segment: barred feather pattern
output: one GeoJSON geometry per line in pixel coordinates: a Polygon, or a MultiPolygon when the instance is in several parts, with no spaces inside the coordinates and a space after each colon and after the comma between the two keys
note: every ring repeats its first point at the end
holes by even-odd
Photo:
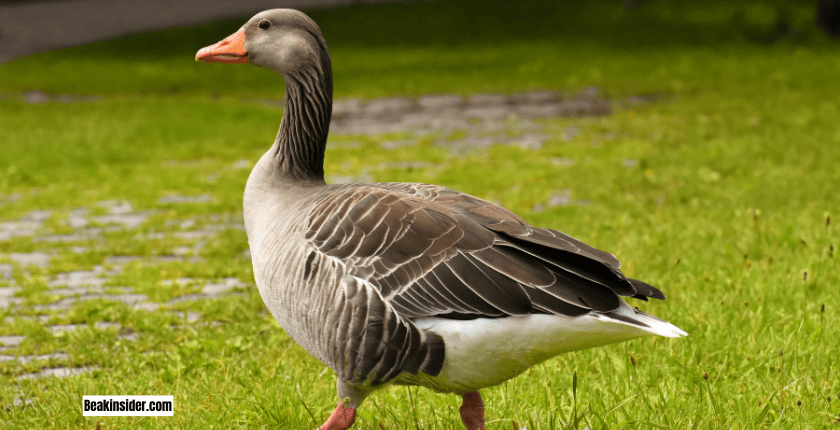
{"type": "MultiPolygon", "coordinates": [[[[323,61],[320,68],[300,70],[286,75],[286,99],[282,121],[276,140],[276,151],[275,156],[281,172],[296,180],[324,180],[323,163],[332,110],[332,97],[333,93],[330,60],[328,55],[322,55],[323,61]]],[[[323,41],[323,37],[318,34],[316,39],[323,41]]],[[[326,43],[320,48],[326,51],[326,43]]]]}
{"type": "Polygon", "coordinates": [[[345,263],[310,246],[299,246],[304,242],[299,227],[301,219],[294,218],[271,226],[271,230],[283,240],[268,236],[262,237],[254,235],[251,240],[255,276],[263,299],[275,318],[293,339],[311,354],[335,370],[339,379],[354,385],[378,386],[388,382],[403,373],[437,375],[443,366],[444,352],[443,340],[437,334],[418,329],[412,322],[398,314],[374,285],[355,276],[350,276],[345,263]],[[281,259],[264,257],[280,254],[281,259]]]}

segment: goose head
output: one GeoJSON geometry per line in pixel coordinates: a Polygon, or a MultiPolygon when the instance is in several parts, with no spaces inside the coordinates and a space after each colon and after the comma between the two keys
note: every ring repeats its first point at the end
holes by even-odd
{"type": "Polygon", "coordinates": [[[302,12],[291,9],[271,9],[255,15],[236,32],[219,42],[199,50],[195,57],[197,61],[229,63],[248,63],[273,70],[282,75],[286,85],[285,106],[281,126],[274,144],[270,152],[275,160],[273,171],[290,181],[323,183],[323,161],[331,117],[333,92],[330,57],[325,40],[317,24],[302,12]]]}
{"type": "Polygon", "coordinates": [[[273,70],[285,76],[294,75],[303,71],[315,70],[323,74],[328,72],[324,69],[329,66],[329,54],[326,43],[317,24],[302,12],[291,9],[271,9],[255,15],[236,32],[219,42],[199,50],[195,57],[197,61],[229,63],[248,63],[273,70]]]}

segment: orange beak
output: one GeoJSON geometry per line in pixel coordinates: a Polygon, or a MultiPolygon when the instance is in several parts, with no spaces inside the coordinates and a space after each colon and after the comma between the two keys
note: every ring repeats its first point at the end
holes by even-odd
{"type": "Polygon", "coordinates": [[[212,62],[229,63],[233,64],[242,63],[248,63],[247,53],[244,47],[244,42],[245,34],[243,29],[240,30],[217,43],[203,48],[198,51],[195,57],[196,61],[212,62]]]}

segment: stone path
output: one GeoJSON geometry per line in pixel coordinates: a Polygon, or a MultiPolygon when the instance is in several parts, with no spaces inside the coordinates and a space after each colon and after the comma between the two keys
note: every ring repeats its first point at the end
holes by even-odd
{"type": "MultiPolygon", "coordinates": [[[[356,98],[334,100],[330,131],[332,135],[362,135],[409,131],[421,136],[431,132],[443,135],[458,130],[466,131],[469,135],[458,141],[442,139],[435,144],[459,151],[471,148],[484,148],[496,144],[513,144],[528,149],[538,150],[550,137],[538,131],[542,128],[530,120],[537,118],[545,118],[608,115],[617,107],[625,107],[658,101],[663,97],[655,94],[633,96],[618,100],[609,100],[603,97],[597,87],[590,87],[576,94],[570,94],[546,90],[509,94],[479,94],[466,98],[451,94],[428,95],[417,98],[395,97],[364,100],[356,98]],[[498,132],[511,128],[524,132],[520,137],[501,137],[498,132]]],[[[30,104],[53,103],[96,102],[103,99],[90,96],[51,95],[38,91],[29,91],[19,96],[22,101],[30,104]]],[[[14,225],[9,224],[6,230],[0,229],[0,237],[14,235],[10,230],[27,231],[38,223],[37,217],[46,215],[36,213],[14,225]]],[[[158,203],[209,202],[213,196],[173,196],[162,197],[158,203]]],[[[392,149],[415,144],[416,140],[386,141],[381,148],[392,149]]],[[[274,107],[283,107],[283,99],[261,99],[252,101],[274,107]]],[[[568,142],[581,132],[575,128],[570,128],[561,136],[568,142]]],[[[360,146],[360,142],[344,142],[335,144],[347,147],[360,146]]],[[[128,223],[142,222],[142,213],[135,219],[121,219],[128,223]]],[[[247,168],[247,161],[240,160],[241,168],[247,168]]],[[[171,162],[175,166],[181,162],[171,162]]],[[[6,199],[13,200],[15,195],[6,199]]],[[[73,222],[82,222],[79,218],[73,222]]]]}
{"type": "MultiPolygon", "coordinates": [[[[416,99],[395,97],[369,100],[365,102],[359,99],[349,99],[337,100],[334,104],[331,132],[343,134],[373,134],[409,130],[435,130],[447,132],[458,130],[485,132],[499,131],[504,127],[500,121],[510,118],[519,121],[539,117],[549,117],[603,115],[611,112],[611,103],[602,97],[598,89],[593,87],[572,96],[550,91],[537,91],[510,95],[500,94],[478,94],[465,99],[456,95],[427,95],[416,99]]],[[[535,128],[529,124],[526,128],[535,128]]]]}
{"type": "MultiPolygon", "coordinates": [[[[161,282],[160,286],[168,288],[177,283],[183,286],[195,285],[199,292],[177,296],[164,303],[151,302],[146,295],[134,293],[130,287],[104,286],[110,278],[121,273],[125,265],[141,259],[150,263],[190,259],[186,254],[197,255],[206,242],[223,230],[242,227],[241,220],[219,215],[202,220],[200,229],[196,220],[183,221],[177,226],[180,230],[148,233],[140,239],[154,240],[170,236],[196,241],[190,248],[174,254],[155,257],[111,256],[90,270],[61,273],[48,277],[46,293],[56,299],[47,304],[23,305],[26,298],[19,296],[23,288],[17,281],[31,277],[31,270],[47,268],[58,253],[39,251],[35,252],[0,254],[0,310],[8,310],[12,313],[2,322],[11,323],[18,318],[36,320],[55,335],[88,327],[88,324],[68,324],[48,325],[51,316],[60,315],[79,302],[96,299],[119,302],[138,310],[157,311],[160,306],[192,300],[203,300],[244,294],[239,289],[250,287],[236,278],[209,279],[181,278],[161,282]]],[[[104,231],[123,230],[136,230],[154,211],[136,211],[128,201],[105,201],[98,204],[107,210],[107,215],[92,216],[84,209],[74,210],[63,222],[73,229],[73,233],[62,235],[43,234],[44,222],[54,214],[48,210],[32,211],[15,220],[0,220],[0,241],[18,237],[32,237],[34,241],[54,243],[68,241],[104,240],[101,236],[104,231]]],[[[60,366],[60,362],[68,361],[68,354],[61,352],[38,355],[18,355],[13,352],[26,338],[18,334],[0,335],[0,363],[15,361],[23,365],[34,362],[47,366],[35,373],[17,375],[16,379],[30,379],[54,376],[63,377],[79,374],[98,368],[94,366],[76,368],[60,366]]],[[[100,321],[90,326],[93,330],[116,330],[122,340],[131,342],[138,340],[138,334],[114,322],[100,321]]],[[[216,324],[211,321],[203,322],[201,313],[191,312],[173,314],[184,318],[186,324],[216,324]]],[[[188,203],[205,199],[169,197],[163,203],[188,203]]],[[[84,252],[87,247],[77,247],[71,251],[84,252]]]]}

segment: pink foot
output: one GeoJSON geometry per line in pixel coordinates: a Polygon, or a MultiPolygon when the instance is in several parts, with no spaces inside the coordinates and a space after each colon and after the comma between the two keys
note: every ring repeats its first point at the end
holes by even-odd
{"type": "Polygon", "coordinates": [[[356,410],[352,408],[345,408],[340,401],[338,405],[327,421],[317,430],[347,430],[353,425],[356,415],[356,410]]]}
{"type": "Polygon", "coordinates": [[[462,420],[467,430],[485,430],[484,415],[484,406],[480,395],[477,391],[463,394],[463,404],[459,409],[462,420]]]}

